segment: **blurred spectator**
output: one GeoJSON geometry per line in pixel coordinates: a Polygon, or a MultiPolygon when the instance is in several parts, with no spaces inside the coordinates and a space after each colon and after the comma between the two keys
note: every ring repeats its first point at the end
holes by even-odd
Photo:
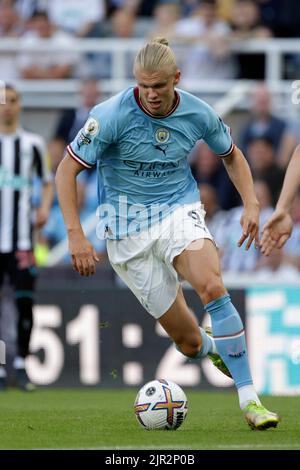
{"type": "Polygon", "coordinates": [[[74,139],[78,132],[84,125],[91,109],[94,106],[100,101],[101,95],[97,80],[92,79],[82,81],[79,92],[79,106],[75,109],[69,109],[62,112],[53,138],[49,144],[49,150],[52,160],[60,162],[63,156],[66,145],[74,139]]]}
{"type": "Polygon", "coordinates": [[[74,139],[79,131],[84,125],[88,117],[91,108],[98,104],[101,98],[101,92],[97,81],[93,79],[88,79],[81,83],[79,91],[79,104],[76,108],[63,111],[60,117],[53,137],[48,146],[49,155],[51,160],[52,171],[55,173],[58,165],[64,156],[65,149],[67,144],[74,139]]]}
{"type": "Polygon", "coordinates": [[[279,158],[279,151],[286,128],[286,122],[272,114],[272,103],[271,94],[266,85],[260,83],[254,90],[251,97],[250,114],[250,118],[244,129],[241,132],[239,140],[239,146],[245,154],[250,140],[256,138],[265,137],[271,141],[275,151],[276,159],[279,158]]]}
{"type": "Polygon", "coordinates": [[[229,36],[230,30],[229,25],[225,22],[219,19],[217,9],[217,4],[216,0],[202,0],[191,17],[185,18],[180,20],[175,24],[172,35],[173,40],[182,43],[190,45],[182,51],[183,60],[180,65],[182,69],[183,79],[210,79],[233,78],[235,75],[234,63],[226,41],[229,36]]]}
{"type": "Polygon", "coordinates": [[[13,4],[10,0],[0,0],[0,37],[17,37],[21,34],[22,30],[22,23],[20,18],[13,4]]]}
{"type": "Polygon", "coordinates": [[[132,9],[135,13],[139,7],[140,3],[141,0],[106,0],[108,17],[109,16],[117,9],[121,8],[125,8],[132,9]]]}
{"type": "MultiPolygon", "coordinates": [[[[139,6],[137,10],[137,12],[138,16],[151,17],[153,16],[154,9],[156,6],[161,0],[139,0],[139,6]]],[[[165,0],[167,1],[169,0],[165,0]]]]}
{"type": "MultiPolygon", "coordinates": [[[[227,212],[227,217],[223,226],[222,234],[217,241],[222,255],[221,261],[223,270],[229,272],[242,272],[253,271],[257,264],[260,254],[259,250],[255,248],[253,243],[248,251],[246,251],[244,246],[238,248],[237,243],[240,238],[242,231],[240,223],[241,217],[244,209],[242,205],[231,210],[227,212]]],[[[257,198],[260,205],[260,226],[261,228],[273,212],[271,198],[271,194],[269,189],[265,182],[261,181],[255,181],[254,186],[257,198]]]]}
{"type": "Polygon", "coordinates": [[[272,37],[272,30],[264,25],[262,21],[260,10],[256,0],[235,0],[232,8],[230,22],[232,28],[235,33],[233,37],[240,39],[265,38],[272,37]]]}
{"type": "MultiPolygon", "coordinates": [[[[134,9],[126,8],[119,8],[113,12],[107,25],[105,34],[108,37],[116,38],[121,40],[140,37],[144,37],[144,32],[146,35],[148,31],[144,31],[142,25],[138,22],[134,9]]],[[[111,76],[112,62],[112,57],[110,53],[104,52],[99,53],[92,53],[87,55],[86,59],[87,61],[83,68],[85,70],[89,70],[90,75],[100,78],[108,78],[111,76]]],[[[134,57],[136,53],[128,51],[129,52],[124,52],[125,56],[124,64],[120,62],[120,75],[125,75],[126,78],[133,78],[132,63],[134,57]]]]}
{"type": "MultiPolygon", "coordinates": [[[[272,36],[271,30],[262,25],[259,8],[254,0],[236,0],[232,10],[232,16],[230,22],[232,30],[231,38],[240,43],[242,41],[257,38],[268,38],[272,36]]],[[[265,75],[265,55],[262,53],[258,54],[248,53],[237,53],[236,56],[238,64],[238,78],[243,79],[263,79],[265,75]]]]}
{"type": "Polygon", "coordinates": [[[284,246],[284,250],[287,257],[290,263],[294,265],[298,269],[300,269],[300,193],[299,191],[293,203],[291,213],[292,218],[293,222],[293,230],[291,236],[288,240],[284,246]]]}
{"type": "MultiPolygon", "coordinates": [[[[65,110],[60,117],[53,139],[49,142],[49,152],[51,160],[53,173],[55,173],[58,165],[63,157],[66,145],[75,138],[77,134],[84,125],[91,109],[94,106],[100,101],[101,95],[97,80],[90,79],[82,82],[79,93],[79,106],[75,109],[65,110]]],[[[103,240],[99,240],[96,235],[96,223],[97,225],[96,211],[98,202],[95,194],[96,180],[96,169],[89,171],[85,171],[80,173],[77,179],[77,187],[78,205],[81,209],[80,214],[82,222],[86,221],[90,216],[95,216],[95,228],[92,232],[89,238],[95,245],[99,253],[105,252],[105,244],[103,240]]],[[[66,235],[65,226],[63,222],[62,215],[58,203],[56,194],[54,200],[50,213],[50,217],[41,234],[40,241],[41,244],[51,249],[56,244],[65,239],[66,235]]],[[[65,262],[69,262],[69,257],[66,257],[65,262]]]]}
{"type": "Polygon", "coordinates": [[[261,12],[263,24],[271,29],[276,37],[299,37],[300,12],[299,5],[299,0],[256,0],[261,12]]]}
{"type": "MultiPolygon", "coordinates": [[[[41,245],[45,246],[49,249],[53,248],[59,242],[66,238],[66,230],[63,222],[63,218],[58,204],[57,195],[50,211],[50,215],[47,222],[40,233],[40,237],[39,241],[41,245]]],[[[79,208],[81,208],[83,204],[84,200],[84,184],[77,184],[77,203],[79,208]]]]}
{"type": "Polygon", "coordinates": [[[300,144],[300,133],[299,120],[299,116],[291,119],[288,123],[286,129],[282,138],[280,148],[279,148],[277,161],[280,166],[285,169],[289,162],[293,152],[297,145],[300,144]]]}
{"type": "MultiPolygon", "coordinates": [[[[93,245],[97,253],[102,256],[106,254],[106,243],[104,239],[98,238],[96,230],[98,219],[96,215],[97,203],[97,197],[95,197],[95,188],[97,184],[97,173],[95,169],[84,183],[85,173],[84,171],[81,180],[77,180],[77,203],[80,210],[80,219],[83,225],[90,220],[94,221],[93,228],[89,231],[88,238],[93,245]]],[[[46,246],[50,249],[54,247],[56,244],[65,240],[67,236],[65,225],[63,221],[63,217],[60,209],[58,203],[55,203],[51,209],[49,218],[41,233],[40,240],[41,245],[46,246]]],[[[67,253],[63,261],[65,263],[70,263],[70,257],[67,253]]]]}
{"type": "Polygon", "coordinates": [[[276,164],[273,146],[271,140],[266,137],[262,137],[260,138],[254,138],[249,142],[246,156],[248,160],[252,173],[254,179],[260,179],[266,182],[271,192],[273,205],[276,203],[281,189],[284,177],[284,171],[276,164]]]}
{"type": "Polygon", "coordinates": [[[207,183],[214,187],[217,193],[218,203],[222,209],[227,210],[241,203],[237,192],[233,184],[230,179],[220,157],[215,154],[203,141],[199,141],[191,152],[190,157],[191,170],[195,178],[198,183],[207,183]]]}
{"type": "Polygon", "coordinates": [[[285,282],[288,283],[292,281],[299,280],[299,272],[295,266],[293,266],[285,256],[285,253],[283,249],[274,248],[268,257],[261,257],[257,270],[255,271],[255,275],[254,279],[257,281],[264,282],[277,281],[281,283],[281,284],[285,282]]]}
{"type": "Polygon", "coordinates": [[[151,17],[153,15],[153,11],[155,7],[159,0],[106,0],[107,4],[108,12],[109,16],[117,9],[121,8],[125,8],[131,10],[139,16],[151,17]]]}
{"type": "Polygon", "coordinates": [[[218,13],[220,18],[224,20],[229,22],[231,20],[232,16],[233,7],[234,7],[236,0],[218,0],[218,13]]]}
{"type": "MultiPolygon", "coordinates": [[[[256,0],[260,8],[263,22],[267,26],[272,30],[275,37],[282,38],[299,38],[300,32],[299,33],[300,17],[299,0],[256,0]]],[[[291,54],[293,53],[285,55],[283,63],[284,65],[284,78],[289,79],[298,79],[300,70],[300,54],[291,54]]]]}
{"type": "Polygon", "coordinates": [[[164,0],[160,0],[156,6],[154,10],[153,21],[153,27],[150,33],[150,37],[164,37],[168,38],[172,33],[175,24],[180,18],[181,9],[178,1],[172,0],[168,1],[164,0]]]}
{"type": "Polygon", "coordinates": [[[105,17],[106,9],[105,4],[105,0],[69,0],[65,1],[57,0],[52,0],[47,3],[47,12],[52,23],[58,28],[79,37],[84,37],[92,35],[97,26],[105,17]]]}
{"type": "Polygon", "coordinates": [[[199,0],[179,0],[179,4],[180,2],[182,6],[182,16],[185,17],[192,15],[195,10],[199,5],[199,0]]]}
{"type": "Polygon", "coordinates": [[[200,193],[200,198],[205,210],[205,222],[208,228],[218,245],[219,245],[223,235],[224,225],[227,218],[227,212],[221,209],[218,202],[217,192],[215,188],[209,184],[203,183],[198,185],[200,193]]]}
{"type": "Polygon", "coordinates": [[[108,36],[123,39],[138,37],[144,37],[144,31],[139,30],[137,20],[136,13],[130,9],[126,8],[120,8],[115,11],[111,16],[110,21],[110,30],[108,36]]]}
{"type": "Polygon", "coordinates": [[[26,23],[31,18],[35,11],[46,11],[48,2],[48,0],[12,0],[18,13],[23,19],[26,23]]]}
{"type": "Polygon", "coordinates": [[[18,64],[23,78],[32,79],[57,79],[68,78],[71,76],[73,68],[77,60],[77,55],[70,52],[67,48],[72,46],[72,37],[63,32],[56,30],[54,26],[50,21],[46,12],[39,11],[34,13],[31,19],[31,30],[26,33],[23,37],[23,45],[32,46],[38,44],[40,39],[47,39],[51,45],[58,49],[54,52],[36,51],[34,53],[26,52],[21,53],[18,60],[18,64]],[[63,47],[64,51],[60,52],[63,47]]]}
{"type": "Polygon", "coordinates": [[[272,198],[272,194],[269,187],[266,182],[260,179],[255,179],[254,177],[254,187],[256,196],[258,200],[260,206],[260,210],[266,212],[266,215],[262,217],[262,221],[264,224],[264,220],[268,217],[267,211],[268,212],[273,210],[272,198]]]}
{"type": "MultiPolygon", "coordinates": [[[[12,2],[8,0],[0,0],[0,38],[12,38],[17,37],[21,34],[22,30],[22,23],[14,7],[12,2]]],[[[0,79],[5,81],[9,81],[19,78],[19,73],[18,68],[16,62],[15,53],[0,51],[0,79]]]]}

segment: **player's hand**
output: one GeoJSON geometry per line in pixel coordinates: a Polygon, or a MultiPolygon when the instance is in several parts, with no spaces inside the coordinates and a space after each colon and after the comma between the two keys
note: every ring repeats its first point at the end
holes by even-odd
{"type": "Polygon", "coordinates": [[[255,247],[258,248],[259,246],[259,207],[257,203],[249,207],[245,207],[240,221],[242,228],[242,235],[238,243],[238,245],[240,248],[247,239],[245,250],[249,250],[250,247],[253,241],[255,241],[255,247]]]}
{"type": "Polygon", "coordinates": [[[49,216],[49,210],[39,207],[36,212],[36,219],[34,224],[36,228],[40,229],[41,228],[42,228],[47,221],[49,216]]]}
{"type": "Polygon", "coordinates": [[[81,232],[74,232],[69,235],[69,249],[74,269],[82,276],[89,276],[94,274],[96,270],[96,262],[99,262],[99,259],[95,250],[89,241],[85,237],[81,232]]]}
{"type": "Polygon", "coordinates": [[[290,214],[278,208],[273,214],[267,223],[263,226],[262,238],[260,243],[261,251],[264,255],[268,256],[274,248],[282,248],[282,247],[291,235],[293,226],[292,221],[290,214]]]}

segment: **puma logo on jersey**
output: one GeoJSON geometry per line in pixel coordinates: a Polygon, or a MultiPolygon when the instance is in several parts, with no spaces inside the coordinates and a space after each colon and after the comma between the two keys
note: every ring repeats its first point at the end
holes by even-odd
{"type": "Polygon", "coordinates": [[[161,147],[158,145],[156,145],[155,148],[160,151],[163,152],[165,157],[166,157],[166,150],[161,147]]]}

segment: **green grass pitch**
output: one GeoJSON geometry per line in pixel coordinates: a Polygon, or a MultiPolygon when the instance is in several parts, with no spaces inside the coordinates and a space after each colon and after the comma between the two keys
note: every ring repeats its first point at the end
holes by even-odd
{"type": "Polygon", "coordinates": [[[204,392],[186,389],[189,403],[188,415],[181,428],[175,431],[146,431],[138,424],[133,411],[133,403],[138,389],[110,390],[78,390],[41,389],[29,395],[12,389],[0,394],[0,449],[172,449],[176,450],[185,449],[272,449],[277,450],[300,449],[300,397],[266,397],[262,400],[266,407],[279,413],[283,418],[278,428],[260,432],[250,430],[239,409],[236,393],[204,392]]]}

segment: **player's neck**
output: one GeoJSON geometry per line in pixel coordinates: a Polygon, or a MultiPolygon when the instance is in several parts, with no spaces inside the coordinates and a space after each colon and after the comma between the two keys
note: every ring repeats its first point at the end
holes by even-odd
{"type": "Polygon", "coordinates": [[[18,128],[18,123],[9,123],[11,124],[0,123],[0,133],[5,134],[15,134],[18,128]]]}
{"type": "Polygon", "coordinates": [[[173,100],[172,98],[171,104],[170,102],[168,106],[168,107],[165,113],[165,114],[169,114],[171,111],[175,106],[177,104],[178,98],[177,94],[176,94],[174,90],[173,100]]]}

